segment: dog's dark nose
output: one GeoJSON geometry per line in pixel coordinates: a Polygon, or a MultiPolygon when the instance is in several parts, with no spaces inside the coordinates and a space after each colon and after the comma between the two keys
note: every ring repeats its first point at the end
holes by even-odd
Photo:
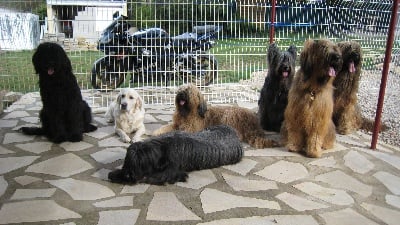
{"type": "Polygon", "coordinates": [[[127,104],[125,103],[121,103],[120,106],[121,110],[126,110],[127,108],[127,104]]]}

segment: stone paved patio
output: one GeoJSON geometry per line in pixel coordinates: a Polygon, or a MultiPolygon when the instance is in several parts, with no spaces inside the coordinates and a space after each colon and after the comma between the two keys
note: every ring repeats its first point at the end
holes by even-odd
{"type": "MultiPolygon", "coordinates": [[[[371,137],[361,132],[345,136],[338,136],[335,148],[325,152],[320,159],[312,159],[287,151],[283,148],[254,149],[244,144],[245,156],[240,163],[210,170],[197,171],[190,173],[188,182],[162,186],[140,184],[131,186],[111,183],[107,181],[107,173],[122,164],[127,145],[121,142],[113,132],[113,125],[105,122],[100,105],[93,101],[94,121],[99,127],[97,131],[85,135],[83,142],[54,144],[41,137],[25,136],[17,131],[20,126],[28,124],[38,125],[38,112],[41,107],[40,96],[36,93],[30,93],[7,109],[0,117],[0,224],[83,225],[97,224],[102,225],[154,224],[249,225],[267,224],[306,225],[325,224],[329,225],[380,224],[399,224],[400,216],[400,148],[379,143],[377,151],[369,150],[371,137]]],[[[146,122],[147,134],[171,120],[173,105],[146,105],[146,122]]],[[[243,107],[256,108],[256,103],[237,103],[243,107]]],[[[90,92],[84,94],[87,99],[94,98],[90,92]]],[[[276,133],[267,133],[273,138],[279,138],[276,133]]]]}

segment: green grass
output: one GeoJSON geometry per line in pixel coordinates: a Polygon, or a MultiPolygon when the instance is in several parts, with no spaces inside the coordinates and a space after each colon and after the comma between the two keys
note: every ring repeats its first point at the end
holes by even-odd
{"type": "MultiPolygon", "coordinates": [[[[209,51],[216,57],[218,62],[218,82],[227,83],[237,82],[244,79],[249,79],[253,72],[262,70],[267,68],[266,56],[269,43],[269,37],[259,37],[261,38],[241,39],[228,39],[218,40],[216,46],[209,51]]],[[[38,91],[38,78],[34,71],[31,61],[33,51],[19,51],[15,52],[0,52],[0,90],[7,90],[20,92],[24,93],[34,91],[38,91]]],[[[99,58],[103,56],[103,53],[99,51],[72,51],[67,53],[72,63],[74,73],[82,89],[88,89],[92,88],[90,82],[92,64],[99,58]]],[[[371,45],[371,41],[367,39],[366,41],[362,40],[358,40],[363,48],[364,56],[363,69],[373,69],[378,60],[383,58],[385,45],[379,45],[379,47],[371,45]]],[[[301,52],[304,40],[300,37],[294,35],[290,37],[280,38],[279,32],[275,41],[282,50],[286,50],[288,46],[293,44],[297,46],[297,51],[301,52]]],[[[394,47],[399,49],[399,42],[396,42],[394,47]]],[[[129,86],[129,81],[126,81],[122,86],[129,86]]]]}

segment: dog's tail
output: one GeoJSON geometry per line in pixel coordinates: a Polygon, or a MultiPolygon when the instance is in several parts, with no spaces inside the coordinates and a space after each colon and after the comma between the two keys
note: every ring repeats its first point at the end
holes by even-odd
{"type": "MultiPolygon", "coordinates": [[[[372,132],[374,131],[375,121],[364,117],[362,117],[361,120],[361,126],[360,128],[367,131],[372,132]]],[[[379,128],[379,132],[383,132],[388,130],[389,128],[386,124],[382,123],[381,123],[379,128]]]]}
{"type": "Polygon", "coordinates": [[[260,132],[253,131],[253,132],[246,133],[249,134],[244,137],[244,141],[248,142],[249,145],[253,147],[258,149],[262,148],[266,148],[279,146],[279,143],[273,140],[266,138],[264,132],[262,131],[258,131],[260,132]]]}
{"type": "Polygon", "coordinates": [[[20,131],[22,131],[22,133],[29,135],[45,135],[44,129],[41,127],[22,127],[21,126],[20,131]]]}

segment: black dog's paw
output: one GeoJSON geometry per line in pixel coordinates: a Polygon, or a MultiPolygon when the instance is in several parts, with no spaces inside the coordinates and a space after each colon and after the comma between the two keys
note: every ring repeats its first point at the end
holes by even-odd
{"type": "Polygon", "coordinates": [[[44,135],[44,132],[42,128],[40,127],[22,127],[18,130],[25,134],[30,135],[44,135]]]}
{"type": "Polygon", "coordinates": [[[136,182],[136,180],[123,170],[119,169],[112,171],[108,174],[108,178],[111,182],[116,183],[130,183],[135,184],[136,182]]]}
{"type": "Polygon", "coordinates": [[[92,124],[88,124],[85,129],[85,132],[92,132],[96,130],[97,130],[97,126],[96,126],[92,124]]]}
{"type": "Polygon", "coordinates": [[[69,141],[72,142],[79,142],[83,140],[83,135],[81,134],[74,134],[70,136],[69,141]]]}

